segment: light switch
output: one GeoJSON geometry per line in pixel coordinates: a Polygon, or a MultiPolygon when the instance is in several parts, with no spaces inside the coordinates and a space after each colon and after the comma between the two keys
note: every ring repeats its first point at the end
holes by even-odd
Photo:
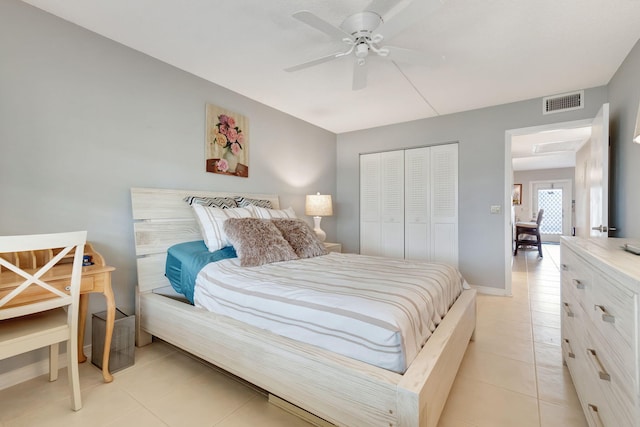
{"type": "Polygon", "coordinates": [[[501,205],[492,205],[491,204],[490,209],[491,214],[500,214],[501,212],[501,205]]]}

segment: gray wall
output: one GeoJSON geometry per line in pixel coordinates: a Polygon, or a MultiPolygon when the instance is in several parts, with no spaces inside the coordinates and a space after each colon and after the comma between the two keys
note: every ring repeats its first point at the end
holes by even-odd
{"type": "Polygon", "coordinates": [[[638,41],[612,79],[609,85],[610,112],[611,116],[610,126],[611,138],[611,196],[615,202],[610,204],[610,225],[618,229],[616,236],[640,238],[640,223],[638,219],[640,212],[640,180],[638,172],[640,167],[640,145],[632,142],[634,128],[640,101],[640,41],[638,41]]]}
{"type": "Polygon", "coordinates": [[[607,87],[599,87],[585,90],[585,109],[542,116],[541,98],[455,114],[348,133],[338,135],[337,180],[338,235],[345,251],[357,252],[359,247],[359,154],[363,153],[429,145],[452,141],[459,141],[459,249],[460,269],[468,281],[474,285],[505,289],[505,215],[510,216],[510,206],[505,206],[505,131],[544,124],[593,118],[602,104],[607,102],[607,87]],[[490,214],[490,205],[502,205],[503,215],[490,214]]]}
{"type": "MultiPolygon", "coordinates": [[[[334,134],[294,118],[83,29],[16,0],[1,0],[0,9],[0,234],[22,234],[86,229],[95,247],[116,270],[112,278],[117,305],[128,313],[133,313],[136,273],[129,189],[134,186],[165,188],[205,189],[215,191],[279,193],[283,207],[291,206],[304,218],[304,195],[317,192],[336,194],[336,138],[334,134]],[[247,116],[250,124],[250,177],[246,179],[206,173],[204,167],[205,103],[212,103],[247,116]]],[[[330,217],[321,222],[329,241],[337,241],[335,219],[330,217]]],[[[90,312],[105,310],[102,296],[93,296],[90,312]]]]}

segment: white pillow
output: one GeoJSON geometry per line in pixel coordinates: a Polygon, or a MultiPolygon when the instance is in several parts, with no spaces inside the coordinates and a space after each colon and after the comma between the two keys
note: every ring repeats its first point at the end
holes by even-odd
{"type": "Polygon", "coordinates": [[[224,230],[224,222],[230,218],[248,218],[254,216],[250,208],[240,208],[222,209],[194,204],[192,207],[201,230],[204,241],[210,252],[214,252],[218,250],[231,245],[224,230]]]}
{"type": "Polygon", "coordinates": [[[248,206],[247,208],[253,210],[253,216],[257,218],[265,219],[282,218],[297,218],[294,210],[290,206],[289,208],[280,210],[276,209],[269,209],[256,206],[248,206]]]}

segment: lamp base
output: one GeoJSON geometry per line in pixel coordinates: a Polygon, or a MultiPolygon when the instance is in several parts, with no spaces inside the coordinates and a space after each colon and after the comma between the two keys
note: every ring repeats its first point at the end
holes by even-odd
{"type": "Polygon", "coordinates": [[[323,242],[326,240],[326,233],[320,228],[320,224],[322,217],[318,216],[313,216],[314,222],[314,229],[313,229],[317,236],[320,241],[323,242]]]}

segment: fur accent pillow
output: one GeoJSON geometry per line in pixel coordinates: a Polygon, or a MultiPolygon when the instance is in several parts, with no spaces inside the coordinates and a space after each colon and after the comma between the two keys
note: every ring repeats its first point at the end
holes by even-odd
{"type": "Polygon", "coordinates": [[[272,222],[279,230],[298,256],[300,258],[309,258],[322,255],[326,255],[328,252],[323,244],[308,224],[303,219],[273,219],[272,222]]]}
{"type": "Polygon", "coordinates": [[[229,240],[234,247],[240,260],[241,266],[246,267],[257,266],[265,264],[296,259],[299,258],[292,248],[282,235],[276,226],[269,220],[253,218],[230,218],[224,222],[224,230],[229,240]]]}

